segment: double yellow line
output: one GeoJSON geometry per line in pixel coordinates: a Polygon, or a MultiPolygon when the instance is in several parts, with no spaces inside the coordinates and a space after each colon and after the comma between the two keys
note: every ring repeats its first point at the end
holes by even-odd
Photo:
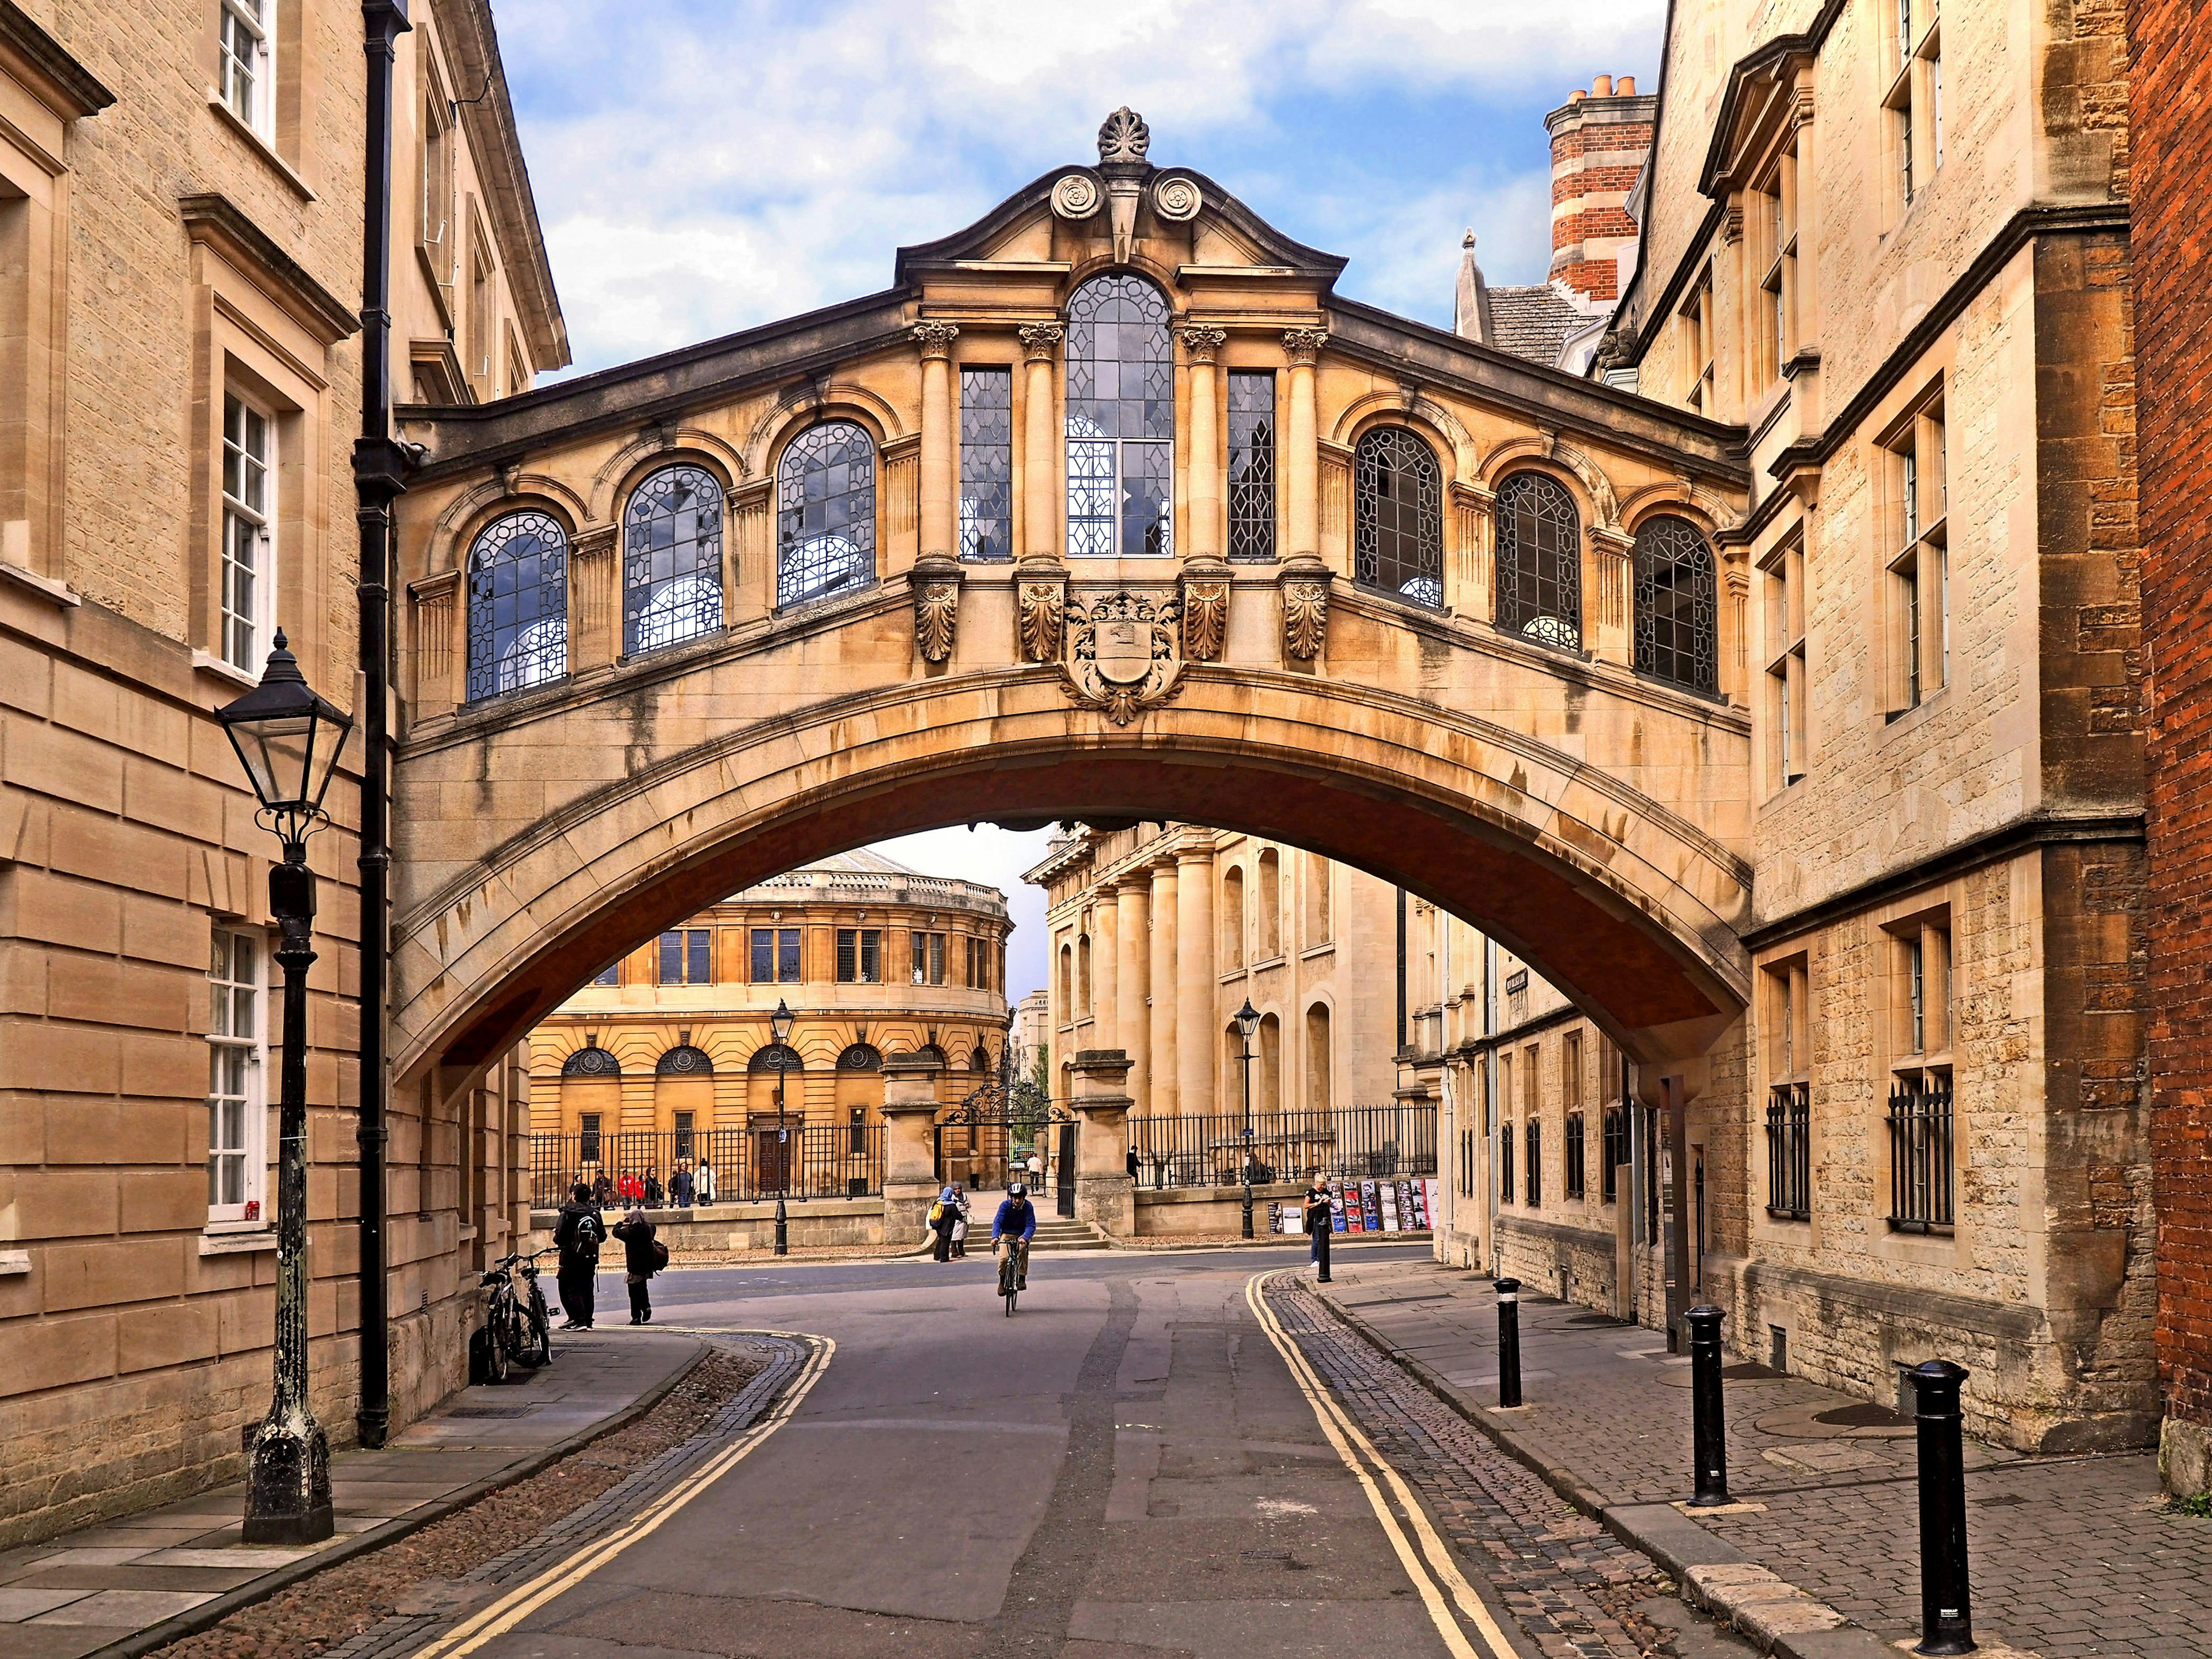
{"type": "Polygon", "coordinates": [[[1261,1291],[1265,1282],[1287,1271],[1257,1273],[1247,1282],[1246,1297],[1252,1312],[1285,1363],[1342,1462],[1358,1480],[1453,1659],[1484,1659],[1451,1610],[1455,1605],[1480,1638],[1491,1659],[1516,1659],[1515,1650],[1486,1604],[1461,1571],[1447,1542],[1438,1534],[1406,1482],[1338,1402],[1274,1316],[1261,1291]],[[1397,1499],[1395,1510],[1376,1480],[1377,1474],[1397,1499]]]}
{"type": "Polygon", "coordinates": [[[811,1352],[799,1374],[769,1415],[650,1504],[646,1512],[584,1547],[537,1577],[511,1590],[416,1653],[412,1659],[460,1659],[512,1629],[530,1614],[572,1588],[659,1528],[752,1452],[793,1415],[834,1355],[836,1345],[830,1338],[769,1332],[803,1342],[811,1352]]]}

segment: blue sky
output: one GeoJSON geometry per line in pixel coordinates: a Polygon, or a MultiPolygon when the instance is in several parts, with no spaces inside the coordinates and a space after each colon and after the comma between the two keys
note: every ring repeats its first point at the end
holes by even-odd
{"type": "MultiPolygon", "coordinates": [[[[1548,258],[1548,146],[1540,118],[1597,74],[1632,74],[1652,90],[1664,0],[1580,0],[1571,9],[1479,0],[496,0],[501,47],[575,357],[574,373],[593,370],[880,289],[890,283],[895,248],[952,233],[1051,167],[1094,160],[1098,123],[1123,102],[1147,118],[1154,163],[1198,168],[1294,239],[1349,258],[1340,293],[1448,327],[1462,229],[1474,228],[1492,282],[1540,281],[1548,258]]],[[[1042,857],[1044,838],[984,829],[936,831],[884,849],[918,868],[999,884],[1017,915],[1008,988],[1016,996],[1043,981],[1042,904],[1018,872],[1042,857]]]]}

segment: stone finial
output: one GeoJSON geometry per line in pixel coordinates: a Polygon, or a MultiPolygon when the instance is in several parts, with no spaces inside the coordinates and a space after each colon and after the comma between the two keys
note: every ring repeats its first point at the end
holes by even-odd
{"type": "Polygon", "coordinates": [[[1064,338],[1064,329],[1058,324],[1040,323],[1023,325],[1017,331],[1024,348],[1026,358],[1030,362],[1050,361],[1064,338]]]}
{"type": "Polygon", "coordinates": [[[957,337],[959,331],[957,325],[949,322],[924,320],[913,325],[910,333],[924,360],[947,359],[952,341],[957,337]]]}
{"type": "Polygon", "coordinates": [[[1142,118],[1125,105],[1108,116],[1099,130],[1097,144],[1101,162],[1145,162],[1149,145],[1149,129],[1142,118]]]}

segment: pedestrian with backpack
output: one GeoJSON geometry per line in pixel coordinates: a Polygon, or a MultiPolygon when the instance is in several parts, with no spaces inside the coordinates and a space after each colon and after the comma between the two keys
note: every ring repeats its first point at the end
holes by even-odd
{"type": "Polygon", "coordinates": [[[600,1248],[605,1235],[605,1224],[589,1186],[579,1181],[574,1187],[571,1200],[561,1206],[555,1231],[555,1243],[559,1253],[556,1282],[565,1318],[564,1330],[587,1330],[592,1328],[595,1298],[595,1279],[600,1248]]]}
{"type": "Polygon", "coordinates": [[[635,1208],[613,1229],[613,1236],[623,1242],[625,1252],[625,1273],[633,1325],[649,1323],[653,1316],[648,1286],[651,1276],[666,1265],[667,1250],[656,1241],[657,1228],[646,1217],[641,1208],[635,1208]]]}

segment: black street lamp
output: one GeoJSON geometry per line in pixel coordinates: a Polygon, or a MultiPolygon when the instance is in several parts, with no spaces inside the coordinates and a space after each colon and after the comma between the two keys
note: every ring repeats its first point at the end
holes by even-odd
{"type": "Polygon", "coordinates": [[[284,971],[277,1218],[278,1268],[273,1399],[253,1444],[243,1538],[247,1543],[308,1544],[333,1535],[333,1515],[327,1440],[309,1407],[305,1243],[305,1059],[307,970],[316,958],[311,939],[316,907],[315,878],[306,864],[305,838],[328,820],[322,802],[352,725],[351,719],[307,686],[280,629],[258,687],[216,712],[259,801],[256,820],[280,838],[284,855],[270,872],[270,905],[281,933],[275,959],[284,971]]]}
{"type": "Polygon", "coordinates": [[[1261,1015],[1252,1006],[1248,997],[1233,1018],[1243,1039],[1243,1104],[1244,1124],[1243,1133],[1243,1151],[1242,1221],[1242,1237],[1248,1240],[1254,1237],[1252,1176],[1254,1152],[1254,1130],[1252,1122],[1250,1070],[1252,1060],[1251,1040],[1260,1024],[1261,1015]]]}
{"type": "Polygon", "coordinates": [[[774,1255],[780,1256],[787,1255],[787,1219],[786,1197],[788,1176],[789,1146],[785,1120],[785,1075],[789,1057],[787,1043],[794,1017],[781,997],[771,1018],[772,1035],[778,1051],[776,1057],[776,1100],[779,1139],[778,1193],[775,1212],[774,1255]]]}

